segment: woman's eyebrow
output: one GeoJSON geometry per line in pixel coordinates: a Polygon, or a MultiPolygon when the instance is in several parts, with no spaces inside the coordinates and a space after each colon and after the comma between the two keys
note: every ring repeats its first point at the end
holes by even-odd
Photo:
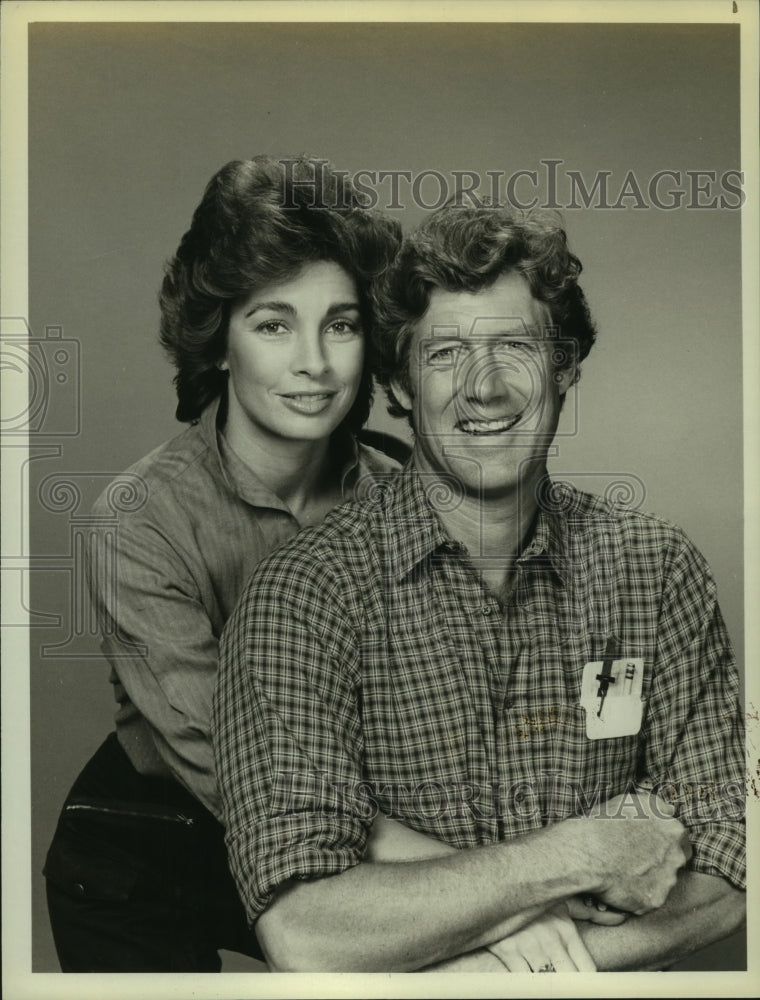
{"type": "Polygon", "coordinates": [[[292,316],[297,314],[296,308],[290,303],[282,301],[264,301],[255,303],[245,312],[245,319],[260,311],[282,312],[292,316]]]}
{"type": "Polygon", "coordinates": [[[332,304],[326,311],[326,317],[331,317],[337,314],[348,311],[357,311],[361,310],[357,301],[347,301],[332,304]]]}
{"type": "MultiPolygon", "coordinates": [[[[291,316],[297,316],[298,310],[290,302],[270,300],[272,301],[263,301],[254,303],[245,313],[245,319],[261,311],[267,311],[284,313],[291,316]]],[[[325,315],[329,317],[342,312],[351,311],[360,311],[359,303],[356,301],[347,301],[331,304],[327,309],[325,315]]]]}

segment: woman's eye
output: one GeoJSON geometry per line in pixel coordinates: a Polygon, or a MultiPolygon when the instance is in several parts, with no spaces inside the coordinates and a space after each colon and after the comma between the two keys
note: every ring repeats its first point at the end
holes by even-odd
{"type": "Polygon", "coordinates": [[[357,334],[360,330],[360,325],[355,321],[340,319],[332,322],[328,327],[328,332],[340,338],[347,339],[357,334]]]}
{"type": "Polygon", "coordinates": [[[256,331],[267,335],[279,335],[288,332],[288,328],[281,320],[268,320],[259,324],[256,328],[256,331]]]}

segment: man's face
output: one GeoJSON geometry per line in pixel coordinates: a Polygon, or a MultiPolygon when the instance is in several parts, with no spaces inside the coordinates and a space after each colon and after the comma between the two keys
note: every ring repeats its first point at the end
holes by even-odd
{"type": "Polygon", "coordinates": [[[574,367],[557,368],[553,345],[545,332],[551,321],[548,308],[533,297],[526,279],[514,271],[501,275],[490,287],[474,293],[433,290],[427,312],[416,325],[412,341],[409,366],[411,393],[394,382],[394,391],[401,404],[411,410],[415,436],[415,461],[419,471],[455,474],[468,493],[484,498],[508,496],[526,479],[534,481],[544,472],[548,448],[556,430],[562,397],[574,378],[574,367]]]}

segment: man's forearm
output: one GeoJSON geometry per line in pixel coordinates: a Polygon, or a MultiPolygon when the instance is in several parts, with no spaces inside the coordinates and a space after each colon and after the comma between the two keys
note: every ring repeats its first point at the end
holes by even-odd
{"type": "Polygon", "coordinates": [[[594,892],[607,904],[635,912],[647,912],[662,905],[675,882],[676,870],[686,862],[688,843],[683,825],[654,809],[657,800],[637,797],[638,807],[649,811],[645,824],[621,818],[601,820],[592,817],[570,819],[502,843],[459,851],[454,855],[430,860],[357,865],[334,875],[285,883],[258,922],[257,933],[270,965],[278,971],[413,971],[497,941],[517,931],[549,904],[583,892],[594,892]]]}
{"type": "Polygon", "coordinates": [[[283,889],[257,923],[257,932],[271,968],[278,971],[313,970],[414,971],[494,942],[519,929],[548,904],[588,888],[593,877],[581,848],[580,830],[563,830],[563,823],[502,844],[496,844],[430,860],[359,865],[335,876],[292,883],[283,889]]]}
{"type": "Polygon", "coordinates": [[[662,907],[641,917],[630,917],[626,923],[613,927],[582,923],[576,925],[599,970],[616,970],[641,971],[661,969],[732,933],[741,926],[745,918],[746,895],[718,877],[687,871],[680,874],[677,884],[662,907]]]}

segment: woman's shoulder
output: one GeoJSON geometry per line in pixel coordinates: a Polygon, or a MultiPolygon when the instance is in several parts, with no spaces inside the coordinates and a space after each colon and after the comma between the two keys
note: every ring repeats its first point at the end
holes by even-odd
{"type": "Polygon", "coordinates": [[[194,504],[206,493],[215,493],[220,484],[221,474],[216,472],[211,450],[198,425],[191,425],[173,438],[159,445],[112,480],[94,504],[93,515],[97,517],[118,517],[120,521],[140,514],[145,515],[168,502],[179,511],[192,499],[194,504]]]}

